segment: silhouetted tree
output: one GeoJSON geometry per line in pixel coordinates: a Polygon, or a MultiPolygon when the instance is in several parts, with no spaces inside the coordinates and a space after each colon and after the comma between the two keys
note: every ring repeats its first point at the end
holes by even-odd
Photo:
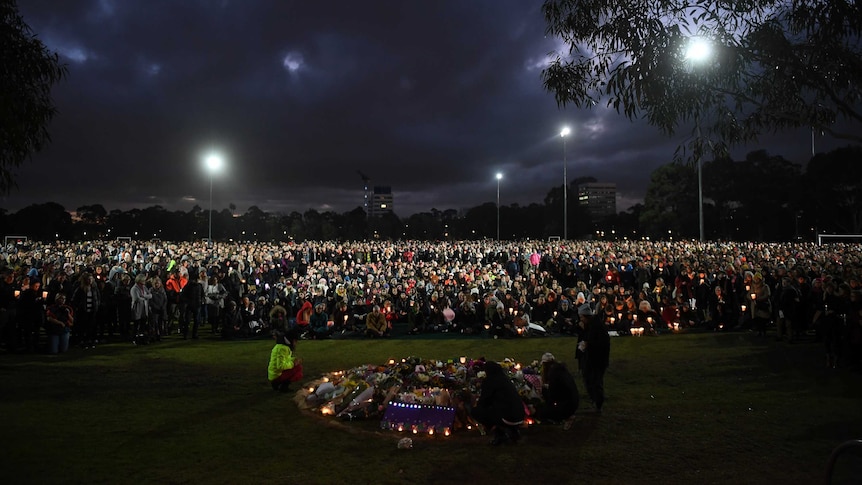
{"type": "Polygon", "coordinates": [[[15,0],[0,0],[0,87],[0,194],[7,194],[15,184],[12,170],[18,167],[34,153],[42,149],[50,140],[48,125],[57,112],[50,95],[51,87],[66,75],[67,69],[59,64],[59,55],[50,51],[36,36],[20,15],[15,0]]]}

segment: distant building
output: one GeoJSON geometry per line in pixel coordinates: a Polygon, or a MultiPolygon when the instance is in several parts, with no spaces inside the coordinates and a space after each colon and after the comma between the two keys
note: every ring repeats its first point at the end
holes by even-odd
{"type": "Polygon", "coordinates": [[[595,183],[585,183],[578,186],[578,202],[581,207],[585,208],[592,221],[598,221],[607,217],[616,215],[616,183],[595,183]]]}
{"type": "Polygon", "coordinates": [[[374,186],[370,203],[368,207],[368,217],[376,217],[393,213],[393,197],[391,187],[387,186],[374,186]]]}

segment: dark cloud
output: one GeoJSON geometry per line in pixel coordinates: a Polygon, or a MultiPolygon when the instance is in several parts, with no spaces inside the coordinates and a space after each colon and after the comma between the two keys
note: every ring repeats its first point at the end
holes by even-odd
{"type": "MultiPolygon", "coordinates": [[[[185,211],[195,203],[208,208],[210,176],[202,168],[203,155],[214,149],[224,153],[228,167],[213,178],[215,208],[235,204],[241,212],[253,204],[270,211],[350,210],[362,204],[362,182],[357,170],[370,176],[373,184],[391,186],[400,216],[431,209],[464,208],[495,200],[497,171],[503,172],[502,203],[541,203],[550,188],[562,182],[563,147],[558,132],[565,123],[573,127],[566,154],[569,178],[588,176],[618,184],[621,210],[642,198],[652,170],[669,161],[684,132],[668,139],[644,123],[632,123],[608,109],[561,110],[541,85],[540,74],[548,53],[560,46],[546,35],[538,3],[513,0],[414,2],[377,2],[98,0],[20,0],[25,20],[69,67],[69,78],[56,87],[55,99],[60,112],[50,129],[54,142],[18,172],[20,189],[1,201],[11,211],[36,202],[55,201],[72,210],[84,204],[101,203],[110,210],[156,205],[185,211]]],[[[806,138],[790,134],[791,143],[770,139],[785,157],[801,162],[807,160],[806,138]]]]}

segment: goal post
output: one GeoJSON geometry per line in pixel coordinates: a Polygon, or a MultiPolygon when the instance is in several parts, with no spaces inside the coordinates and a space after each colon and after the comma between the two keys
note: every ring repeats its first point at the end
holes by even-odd
{"type": "Polygon", "coordinates": [[[862,234],[817,234],[816,239],[818,245],[822,245],[825,242],[839,242],[862,243],[862,234]]]}
{"type": "Polygon", "coordinates": [[[14,244],[25,243],[29,242],[29,238],[26,236],[9,235],[4,237],[4,246],[8,246],[11,240],[14,244]]]}

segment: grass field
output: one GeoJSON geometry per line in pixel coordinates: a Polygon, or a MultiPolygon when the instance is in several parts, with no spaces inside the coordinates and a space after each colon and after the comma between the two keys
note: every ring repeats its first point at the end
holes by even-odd
{"type": "MultiPolygon", "coordinates": [[[[140,347],[117,343],[54,357],[39,355],[1,355],[2,483],[117,483],[464,484],[504,483],[823,483],[829,453],[842,441],[862,438],[862,376],[851,371],[826,369],[819,343],[789,344],[757,339],[748,333],[696,334],[612,339],[611,366],[606,377],[607,402],[601,417],[584,408],[570,431],[548,424],[529,428],[519,444],[492,448],[478,433],[416,439],[412,451],[395,447],[401,434],[379,431],[375,422],[345,423],[299,411],[291,396],[272,392],[265,378],[272,341],[173,340],[140,347]]],[[[300,341],[297,352],[305,359],[306,380],[329,371],[410,356],[444,359],[462,356],[532,361],[548,350],[573,367],[575,341],[568,338],[536,338],[500,341],[483,338],[300,341]]],[[[862,477],[859,455],[853,465],[842,461],[836,469],[846,477],[862,477]]]]}

